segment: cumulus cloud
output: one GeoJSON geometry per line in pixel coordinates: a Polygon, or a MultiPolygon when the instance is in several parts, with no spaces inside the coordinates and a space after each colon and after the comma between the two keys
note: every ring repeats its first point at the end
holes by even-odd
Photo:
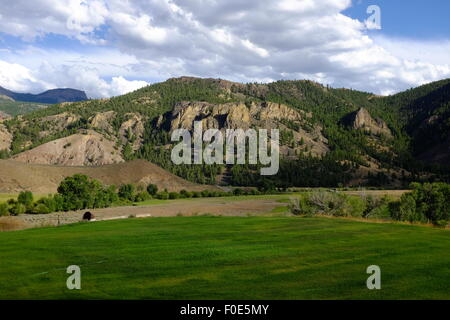
{"type": "Polygon", "coordinates": [[[56,66],[46,62],[42,64],[38,70],[34,71],[30,70],[23,66],[18,64],[13,64],[0,60],[0,85],[10,90],[21,92],[30,92],[35,93],[54,88],[78,88],[86,91],[88,97],[97,98],[121,95],[138,89],[148,85],[149,83],[145,81],[128,80],[123,77],[114,77],[109,81],[102,79],[99,75],[98,70],[86,66],[60,65],[56,66]]]}
{"type": "Polygon", "coordinates": [[[38,80],[29,69],[19,64],[11,63],[4,61],[0,60],[0,85],[10,90],[17,91],[24,91],[28,90],[32,88],[39,90],[46,88],[48,84],[38,80]]]}
{"type": "Polygon", "coordinates": [[[237,81],[269,81],[281,79],[310,79],[337,86],[349,87],[380,93],[391,93],[413,86],[450,76],[450,61],[446,50],[434,50],[439,44],[396,40],[370,36],[365,23],[341,14],[352,4],[352,0],[234,0],[222,1],[200,0],[137,0],[133,1],[111,0],[36,0],[33,6],[37,8],[33,15],[29,14],[29,0],[16,0],[14,6],[0,6],[0,31],[30,41],[52,33],[77,39],[86,45],[103,46],[104,54],[98,54],[100,49],[81,56],[61,52],[51,53],[58,59],[53,59],[45,53],[33,53],[36,61],[21,59],[23,66],[42,72],[19,73],[24,80],[16,80],[24,87],[29,83],[68,85],[85,89],[93,98],[124,93],[146,84],[142,81],[132,81],[126,79],[148,79],[163,80],[169,77],[185,75],[226,78],[237,81]],[[417,48],[424,54],[413,54],[417,48]],[[36,77],[32,81],[26,77],[36,77]]]}

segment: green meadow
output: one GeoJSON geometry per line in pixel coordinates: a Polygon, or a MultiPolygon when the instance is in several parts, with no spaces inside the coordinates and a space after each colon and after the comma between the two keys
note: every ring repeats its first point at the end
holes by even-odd
{"type": "Polygon", "coordinates": [[[0,299],[450,299],[450,231],[428,227],[392,224],[362,223],[343,219],[283,217],[219,217],[199,216],[189,217],[134,219],[76,224],[59,227],[0,233],[0,299]],[[368,290],[366,286],[367,275],[366,270],[369,265],[378,265],[381,269],[381,290],[368,290]],[[81,290],[67,290],[66,285],[68,265],[78,265],[81,269],[81,290]]]}

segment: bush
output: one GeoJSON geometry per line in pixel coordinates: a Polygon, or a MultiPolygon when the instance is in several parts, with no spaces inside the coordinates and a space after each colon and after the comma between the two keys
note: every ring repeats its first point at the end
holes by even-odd
{"type": "Polygon", "coordinates": [[[39,204],[37,204],[33,211],[34,213],[39,214],[48,214],[52,212],[45,204],[41,203],[39,204]]]}
{"type": "Polygon", "coordinates": [[[314,213],[311,206],[308,205],[308,202],[305,197],[301,197],[299,198],[291,198],[290,201],[289,208],[291,213],[298,216],[303,215],[313,215],[314,213]]]}
{"type": "Polygon", "coordinates": [[[389,203],[382,203],[384,204],[380,204],[380,206],[374,208],[368,212],[365,216],[365,218],[372,219],[382,219],[386,220],[391,218],[389,203]]]}
{"type": "Polygon", "coordinates": [[[35,207],[33,208],[32,213],[43,214],[49,213],[57,211],[57,205],[55,200],[54,197],[50,196],[45,198],[41,198],[37,203],[35,207]]]}
{"type": "Polygon", "coordinates": [[[151,198],[150,194],[146,191],[143,191],[139,193],[134,197],[134,201],[137,202],[141,202],[149,200],[151,198]]]}
{"type": "Polygon", "coordinates": [[[201,192],[201,196],[205,198],[208,197],[209,197],[210,194],[208,190],[204,190],[201,192]]]}
{"type": "Polygon", "coordinates": [[[169,198],[169,193],[164,191],[165,192],[161,192],[157,194],[157,198],[163,200],[168,200],[169,198]]]}
{"type": "Polygon", "coordinates": [[[367,207],[366,205],[366,201],[362,198],[354,196],[348,196],[327,191],[320,191],[307,194],[302,197],[292,199],[289,207],[291,212],[295,215],[314,215],[319,214],[340,217],[362,217],[367,207]]]}
{"type": "Polygon", "coordinates": [[[150,195],[155,196],[158,192],[158,188],[157,186],[153,184],[149,184],[147,187],[147,191],[150,195]]]}
{"type": "Polygon", "coordinates": [[[124,184],[119,187],[118,195],[120,198],[132,201],[134,201],[135,195],[135,186],[131,184],[124,184]]]}
{"type": "Polygon", "coordinates": [[[170,192],[169,195],[169,199],[173,200],[176,199],[180,198],[180,195],[178,193],[174,192],[170,192]]]}
{"type": "Polygon", "coordinates": [[[25,192],[21,192],[18,197],[18,202],[26,206],[27,208],[32,207],[34,201],[32,192],[28,191],[23,191],[25,192]]]}
{"type": "Polygon", "coordinates": [[[233,195],[238,196],[244,195],[242,194],[244,193],[243,189],[239,188],[237,188],[233,190],[233,195]]]}
{"type": "Polygon", "coordinates": [[[10,211],[11,215],[15,215],[15,216],[26,213],[26,206],[18,202],[16,202],[10,209],[10,211]]]}
{"type": "Polygon", "coordinates": [[[10,212],[9,211],[9,207],[7,203],[0,203],[0,216],[9,216],[10,212]]]}

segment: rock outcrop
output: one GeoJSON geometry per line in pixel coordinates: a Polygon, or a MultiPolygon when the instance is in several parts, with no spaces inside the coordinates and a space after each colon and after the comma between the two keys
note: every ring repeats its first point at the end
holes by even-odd
{"type": "Polygon", "coordinates": [[[352,128],[356,130],[360,129],[375,135],[382,135],[386,137],[391,138],[392,137],[392,133],[387,124],[382,120],[378,118],[373,118],[368,111],[364,108],[360,108],[358,111],[350,115],[350,124],[352,128]]]}
{"type": "Polygon", "coordinates": [[[33,164],[59,165],[70,166],[96,166],[119,163],[124,161],[121,155],[120,150],[116,150],[114,142],[108,140],[98,133],[94,131],[87,131],[86,134],[77,134],[64,138],[52,141],[37,147],[28,151],[23,152],[13,157],[13,160],[26,163],[33,164]]]}
{"type": "Polygon", "coordinates": [[[111,124],[111,121],[115,118],[116,114],[116,112],[112,111],[106,111],[108,112],[98,113],[89,119],[89,122],[92,128],[102,130],[110,134],[113,132],[113,128],[111,124]]]}
{"type": "Polygon", "coordinates": [[[295,157],[301,152],[311,152],[312,155],[322,155],[328,152],[327,140],[322,134],[320,127],[311,125],[309,122],[311,115],[299,110],[294,109],[282,104],[269,102],[254,103],[238,103],[212,104],[204,102],[183,102],[176,105],[171,113],[159,118],[155,123],[155,127],[160,128],[165,128],[171,132],[176,129],[185,129],[191,131],[194,129],[194,122],[201,121],[203,126],[203,130],[216,129],[223,131],[227,129],[241,129],[246,130],[250,128],[273,129],[278,129],[291,139],[285,142],[285,146],[280,149],[284,156],[295,157]]]}
{"type": "Polygon", "coordinates": [[[67,128],[72,124],[79,120],[80,116],[68,112],[64,112],[64,113],[59,114],[42,118],[42,122],[46,122],[50,124],[52,126],[52,130],[57,131],[61,131],[67,128]]]}
{"type": "Polygon", "coordinates": [[[119,130],[120,139],[123,144],[130,143],[134,151],[138,150],[142,144],[143,136],[145,129],[144,123],[145,121],[144,117],[140,114],[136,113],[131,113],[124,115],[129,118],[127,121],[123,122],[119,130]]]}
{"type": "Polygon", "coordinates": [[[231,103],[216,105],[203,102],[184,102],[176,105],[170,117],[170,130],[181,128],[189,130],[193,129],[194,121],[202,121],[204,129],[247,129],[254,126],[269,128],[275,128],[274,124],[282,120],[291,121],[302,121],[308,116],[285,105],[270,102],[264,103],[252,103],[248,105],[241,103],[231,103]]]}
{"type": "Polygon", "coordinates": [[[12,134],[10,133],[4,125],[0,123],[0,150],[5,150],[10,151],[10,149],[13,138],[12,134]]]}

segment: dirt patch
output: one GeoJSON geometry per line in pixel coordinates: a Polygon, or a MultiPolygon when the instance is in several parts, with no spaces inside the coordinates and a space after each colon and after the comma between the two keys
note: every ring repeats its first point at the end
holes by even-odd
{"type": "MultiPolygon", "coordinates": [[[[206,214],[228,216],[245,216],[248,214],[268,214],[281,205],[274,199],[234,200],[230,201],[225,198],[210,198],[212,199],[185,200],[167,201],[167,203],[147,206],[137,206],[123,207],[89,210],[95,217],[96,221],[120,219],[125,219],[131,217],[141,218],[158,217],[193,216],[206,214]]],[[[10,224],[15,223],[17,227],[13,230],[69,224],[83,221],[83,215],[87,210],[82,211],[62,213],[55,213],[43,215],[23,215],[15,217],[7,217],[10,224]]]]}
{"type": "Polygon", "coordinates": [[[399,198],[404,194],[411,191],[407,190],[364,190],[362,191],[350,191],[342,192],[348,195],[362,195],[380,197],[386,196],[390,196],[394,198],[399,198]]]}
{"type": "Polygon", "coordinates": [[[0,217],[0,231],[12,231],[19,230],[27,228],[27,224],[17,217],[0,217]]]}

